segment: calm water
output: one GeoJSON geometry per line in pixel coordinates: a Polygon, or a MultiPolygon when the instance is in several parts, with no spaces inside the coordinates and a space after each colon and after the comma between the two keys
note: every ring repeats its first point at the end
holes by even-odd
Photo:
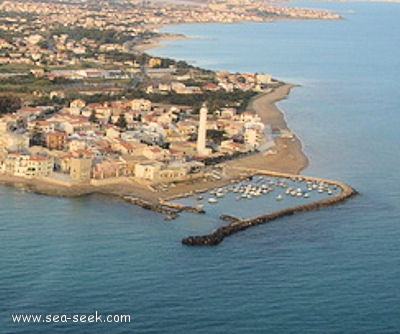
{"type": "MultiPolygon", "coordinates": [[[[208,68],[272,73],[276,77],[301,85],[293,90],[289,99],[279,103],[290,126],[303,141],[305,151],[310,158],[310,166],[302,173],[343,180],[360,190],[361,196],[340,206],[286,218],[241,233],[227,239],[217,248],[191,248],[180,245],[180,239],[188,234],[209,232],[217,223],[213,215],[184,215],[176,221],[164,221],[161,215],[100,196],[70,199],[41,196],[6,187],[0,187],[0,333],[330,333],[398,333],[400,326],[400,189],[398,145],[399,141],[400,61],[400,5],[379,3],[308,3],[309,6],[335,8],[344,13],[345,20],[330,22],[299,21],[255,24],[218,25],[214,24],[170,27],[166,30],[198,37],[190,40],[178,40],[165,47],[152,50],[153,54],[174,57],[208,68]],[[9,313],[57,313],[61,314],[92,313],[94,309],[103,314],[131,314],[131,324],[12,324],[9,313]]],[[[220,206],[222,210],[238,203],[233,201],[220,206]]]]}

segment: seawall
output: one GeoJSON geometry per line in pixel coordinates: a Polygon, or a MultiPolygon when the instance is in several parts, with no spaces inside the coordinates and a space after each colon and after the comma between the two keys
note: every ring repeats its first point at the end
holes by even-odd
{"type": "Polygon", "coordinates": [[[280,173],[271,173],[263,171],[259,171],[255,174],[261,174],[278,177],[293,178],[298,178],[300,177],[306,180],[323,182],[331,185],[335,185],[341,189],[340,193],[332,197],[325,198],[320,200],[287,208],[269,213],[256,216],[246,219],[242,219],[226,215],[219,216],[220,218],[230,222],[230,223],[215,230],[209,234],[198,236],[190,236],[182,239],[182,243],[186,245],[196,246],[200,246],[204,245],[211,246],[217,245],[223,241],[225,237],[229,236],[254,226],[266,223],[282,217],[332,206],[343,202],[353,197],[359,193],[347,184],[337,181],[318,178],[280,173]]]}

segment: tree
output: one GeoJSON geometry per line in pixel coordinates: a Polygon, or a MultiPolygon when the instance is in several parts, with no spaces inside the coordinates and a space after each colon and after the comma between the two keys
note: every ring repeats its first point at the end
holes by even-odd
{"type": "Polygon", "coordinates": [[[224,130],[207,129],[206,135],[207,137],[215,142],[221,142],[224,138],[225,134],[226,134],[224,130]]]}
{"type": "Polygon", "coordinates": [[[88,120],[93,123],[97,123],[98,121],[96,114],[96,111],[93,109],[91,113],[91,115],[90,115],[88,120]]]}
{"type": "Polygon", "coordinates": [[[126,129],[127,125],[127,120],[126,122],[125,114],[121,113],[119,116],[119,117],[115,124],[116,125],[120,128],[122,129],[126,129]]]}
{"type": "Polygon", "coordinates": [[[11,95],[5,96],[7,95],[1,95],[0,98],[0,114],[12,113],[21,108],[22,103],[20,98],[16,96],[11,95]]]}

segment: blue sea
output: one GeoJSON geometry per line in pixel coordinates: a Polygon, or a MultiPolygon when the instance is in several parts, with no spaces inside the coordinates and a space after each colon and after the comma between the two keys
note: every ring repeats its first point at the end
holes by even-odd
{"type": "MultiPolygon", "coordinates": [[[[180,244],[181,237],[210,232],[217,225],[216,214],[184,214],[177,220],[165,221],[162,215],[104,196],[91,196],[76,198],[58,198],[34,194],[15,188],[0,186],[0,333],[400,333],[400,153],[400,4],[390,3],[356,2],[346,3],[302,2],[291,5],[333,9],[342,14],[343,21],[284,21],[269,23],[186,25],[167,27],[162,31],[181,33],[194,38],[170,41],[165,46],[150,50],[151,54],[185,60],[194,65],[216,70],[260,72],[270,73],[276,78],[299,85],[279,106],[284,113],[289,126],[301,140],[311,164],[301,173],[345,181],[358,190],[361,195],[338,206],[288,217],[239,233],[226,239],[217,247],[188,247],[180,244]],[[61,315],[92,314],[96,311],[104,315],[130,314],[131,323],[55,323],[17,324],[12,322],[11,314],[27,313],[61,315]]],[[[222,213],[230,207],[241,205],[244,213],[250,212],[245,203],[232,200],[218,205],[222,213]]]]}

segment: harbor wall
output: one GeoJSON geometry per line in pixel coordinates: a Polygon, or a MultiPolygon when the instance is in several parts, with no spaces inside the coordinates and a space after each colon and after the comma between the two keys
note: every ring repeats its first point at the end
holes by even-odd
{"type": "Polygon", "coordinates": [[[342,182],[313,177],[295,175],[280,173],[261,171],[256,171],[255,174],[269,175],[269,176],[289,178],[300,178],[307,180],[319,182],[323,182],[326,184],[335,185],[341,189],[340,193],[332,197],[326,198],[316,201],[287,208],[269,213],[264,214],[245,219],[238,218],[227,215],[223,215],[219,218],[230,222],[230,223],[215,230],[209,234],[198,236],[190,236],[181,240],[183,244],[192,246],[199,245],[205,245],[212,246],[217,245],[223,241],[225,237],[226,237],[251,227],[266,223],[282,217],[319,209],[335,205],[343,202],[358,194],[357,191],[348,185],[342,182]]]}

